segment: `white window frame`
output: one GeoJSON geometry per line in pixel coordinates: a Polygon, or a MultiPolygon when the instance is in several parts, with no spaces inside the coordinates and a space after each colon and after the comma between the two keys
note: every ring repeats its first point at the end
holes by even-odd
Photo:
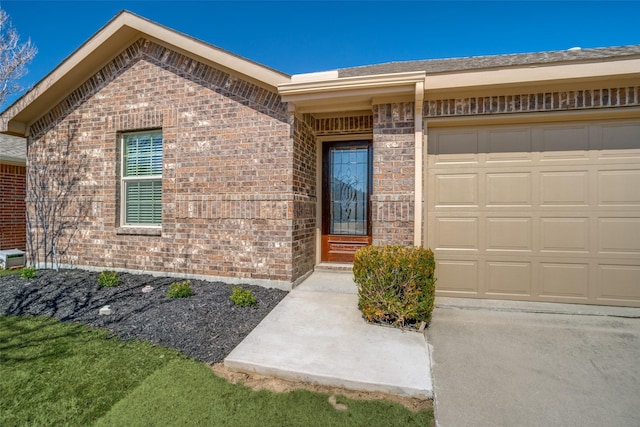
{"type": "MultiPolygon", "coordinates": [[[[163,138],[162,129],[151,129],[149,130],[125,132],[121,133],[119,138],[120,150],[120,197],[120,224],[122,227],[135,228],[143,228],[160,229],[162,226],[162,217],[159,223],[128,223],[126,214],[127,202],[127,198],[126,187],[127,183],[147,181],[159,181],[162,186],[162,174],[158,175],[132,176],[125,176],[125,170],[126,166],[125,161],[125,139],[127,136],[139,134],[159,133],[163,138]]],[[[162,157],[164,157],[164,137],[163,140],[163,150],[162,157]]]]}

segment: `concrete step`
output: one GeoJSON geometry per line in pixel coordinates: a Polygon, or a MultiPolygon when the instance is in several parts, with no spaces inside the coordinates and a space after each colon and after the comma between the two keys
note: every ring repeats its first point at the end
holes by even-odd
{"type": "Polygon", "coordinates": [[[324,262],[315,266],[315,271],[322,271],[345,272],[352,272],[353,268],[353,263],[340,263],[324,262]]]}
{"type": "Polygon", "coordinates": [[[424,399],[433,397],[433,390],[428,347],[423,334],[369,324],[365,322],[357,307],[358,299],[351,276],[340,272],[316,272],[288,294],[263,320],[225,359],[224,364],[230,369],[355,390],[387,393],[424,399]]]}

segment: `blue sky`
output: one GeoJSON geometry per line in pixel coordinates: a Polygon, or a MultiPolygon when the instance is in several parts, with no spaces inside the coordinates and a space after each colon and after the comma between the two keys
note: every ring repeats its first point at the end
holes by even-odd
{"type": "Polygon", "coordinates": [[[39,50],[22,85],[29,86],[35,84],[123,8],[164,25],[289,74],[309,72],[394,61],[559,50],[578,46],[582,48],[640,44],[640,1],[417,1],[407,2],[357,1],[299,2],[239,1],[233,2],[201,1],[59,1],[0,0],[0,6],[8,12],[14,25],[25,40],[29,36],[39,50]]]}

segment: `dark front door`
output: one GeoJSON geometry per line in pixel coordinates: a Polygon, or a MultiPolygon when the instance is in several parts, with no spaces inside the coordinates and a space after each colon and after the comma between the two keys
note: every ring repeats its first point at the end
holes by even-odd
{"type": "Polygon", "coordinates": [[[333,262],[353,262],[353,256],[356,250],[363,246],[371,245],[371,211],[370,206],[371,180],[371,143],[367,141],[355,141],[353,142],[343,142],[325,143],[323,150],[323,164],[322,261],[333,262]]]}

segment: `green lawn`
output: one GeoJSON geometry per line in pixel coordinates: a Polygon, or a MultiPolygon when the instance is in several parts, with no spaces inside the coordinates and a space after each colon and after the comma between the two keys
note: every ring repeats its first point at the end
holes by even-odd
{"type": "Polygon", "coordinates": [[[14,274],[19,274],[21,270],[22,269],[0,269],[0,277],[1,277],[14,274]]]}
{"type": "Polygon", "coordinates": [[[397,404],[383,401],[361,401],[339,398],[349,409],[337,412],[328,401],[328,395],[303,391],[281,394],[265,391],[255,392],[241,385],[233,385],[215,375],[207,365],[187,358],[176,351],[137,341],[125,341],[109,336],[107,332],[89,328],[83,325],[63,323],[47,318],[0,316],[0,426],[48,425],[153,426],[173,425],[234,426],[341,426],[392,426],[431,425],[433,418],[431,409],[414,413],[397,404]]]}

